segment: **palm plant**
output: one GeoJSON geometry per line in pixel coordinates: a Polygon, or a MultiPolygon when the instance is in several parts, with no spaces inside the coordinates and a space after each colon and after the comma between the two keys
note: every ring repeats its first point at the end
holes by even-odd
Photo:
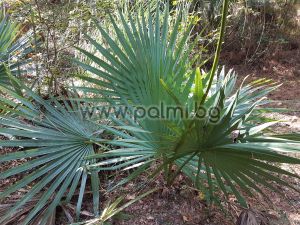
{"type": "Polygon", "coordinates": [[[46,101],[25,86],[19,82],[19,86],[25,91],[24,96],[18,94],[4,86],[0,86],[0,90],[12,96],[8,98],[0,97],[0,108],[7,113],[0,116],[0,134],[5,136],[9,139],[0,141],[0,147],[13,147],[18,149],[15,152],[1,155],[0,163],[21,159],[28,159],[20,165],[7,170],[0,174],[0,179],[4,179],[21,173],[25,174],[23,178],[0,193],[0,200],[3,200],[15,192],[22,188],[27,189],[26,194],[5,213],[0,219],[0,224],[5,224],[10,221],[12,217],[19,213],[21,208],[34,198],[38,199],[26,217],[17,224],[31,224],[41,214],[43,215],[42,220],[38,222],[45,225],[47,221],[55,211],[55,208],[64,201],[69,202],[74,195],[78,185],[80,186],[76,210],[77,217],[79,216],[86,186],[89,177],[90,179],[93,196],[94,214],[98,216],[99,206],[99,178],[96,172],[89,173],[86,168],[88,164],[94,162],[84,158],[95,153],[95,143],[100,142],[103,129],[98,125],[92,122],[87,121],[79,111],[80,103],[75,101],[66,101],[60,102],[54,99],[46,101]]]}
{"type": "Polygon", "coordinates": [[[241,190],[250,195],[255,191],[264,195],[260,185],[278,191],[273,182],[296,189],[278,177],[273,174],[283,174],[299,178],[300,177],[272,164],[275,162],[295,164],[299,164],[300,160],[282,153],[299,152],[300,148],[300,139],[298,134],[284,135],[280,136],[272,135],[266,136],[263,131],[277,122],[259,123],[259,107],[269,102],[265,99],[267,94],[279,86],[267,80],[260,80],[240,87],[234,92],[236,77],[233,71],[218,70],[217,65],[223,38],[228,5],[228,1],[224,1],[220,37],[213,66],[209,72],[200,72],[200,68],[194,69],[189,57],[192,47],[190,34],[192,26],[184,27],[183,34],[179,37],[178,32],[181,22],[180,16],[171,26],[169,7],[165,8],[163,16],[157,8],[156,15],[146,17],[142,11],[126,20],[120,11],[121,22],[117,22],[111,17],[115,35],[109,35],[107,31],[97,24],[99,30],[108,47],[104,47],[88,36],[90,43],[101,53],[101,58],[82,49],[78,49],[92,61],[94,66],[77,61],[83,68],[95,75],[94,77],[81,77],[95,86],[92,88],[80,87],[81,90],[98,94],[98,98],[115,106],[122,104],[132,110],[125,118],[115,118],[112,114],[112,120],[118,125],[126,128],[124,133],[117,130],[110,130],[120,138],[111,143],[121,148],[87,157],[93,159],[97,158],[103,160],[87,167],[92,171],[123,169],[136,169],[133,173],[123,180],[117,186],[122,184],[144,172],[154,162],[162,162],[152,174],[151,178],[163,170],[169,185],[181,171],[192,180],[197,188],[206,190],[206,197],[209,202],[221,202],[215,193],[217,189],[221,190],[227,199],[229,193],[233,193],[242,206],[248,207],[241,190]],[[176,106],[184,112],[197,104],[193,111],[181,115],[175,114],[164,118],[160,115],[150,118],[144,118],[134,117],[135,106],[141,106],[145,108],[158,107],[162,103],[167,106],[176,106]],[[199,119],[199,113],[202,108],[208,109],[217,109],[217,114],[210,113],[199,119]],[[178,168],[173,172],[173,164],[178,168]]]}
{"type": "Polygon", "coordinates": [[[111,225],[111,223],[107,221],[110,219],[111,219],[126,208],[145,197],[157,190],[158,189],[155,189],[148,191],[140,195],[126,203],[121,206],[120,205],[123,200],[124,200],[125,196],[121,196],[117,198],[114,202],[108,204],[103,210],[99,218],[97,218],[83,222],[72,224],[70,225],[111,225]]]}
{"type": "Polygon", "coordinates": [[[0,16],[0,82],[2,83],[11,84],[11,81],[9,77],[8,72],[15,76],[19,76],[20,74],[24,72],[23,66],[30,62],[30,58],[26,58],[27,55],[33,51],[32,47],[30,45],[31,40],[30,39],[31,33],[29,32],[19,37],[19,25],[16,23],[11,21],[9,17],[1,7],[0,16]],[[10,70],[4,69],[6,65],[10,70]]]}

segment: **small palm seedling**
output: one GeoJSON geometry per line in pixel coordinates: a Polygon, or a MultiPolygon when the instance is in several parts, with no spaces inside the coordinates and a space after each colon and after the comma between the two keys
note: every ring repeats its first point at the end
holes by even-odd
{"type": "Polygon", "coordinates": [[[114,202],[108,204],[103,210],[99,218],[97,218],[83,222],[72,224],[70,225],[111,225],[111,224],[108,220],[112,219],[113,218],[122,211],[131,205],[145,197],[152,193],[156,191],[158,189],[155,189],[148,191],[138,196],[124,204],[120,206],[119,206],[123,200],[124,200],[125,196],[121,196],[117,198],[114,202]]]}
{"type": "Polygon", "coordinates": [[[61,103],[54,99],[50,101],[46,101],[40,97],[31,90],[23,85],[19,83],[20,87],[25,90],[23,97],[3,86],[0,87],[2,91],[6,93],[16,100],[12,100],[1,97],[0,108],[5,111],[0,117],[0,134],[6,136],[9,140],[0,140],[0,147],[12,147],[16,148],[16,152],[1,155],[0,159],[0,163],[21,159],[27,159],[27,161],[0,174],[0,179],[5,179],[20,173],[24,174],[23,178],[10,186],[0,193],[0,200],[5,199],[15,192],[23,188],[27,190],[25,195],[8,210],[0,219],[0,223],[4,224],[19,213],[21,208],[34,198],[38,198],[38,200],[25,218],[18,222],[18,224],[31,224],[40,213],[44,214],[40,224],[46,224],[47,219],[50,218],[57,206],[63,201],[69,202],[77,189],[77,186],[80,186],[76,211],[78,217],[79,215],[87,182],[90,177],[93,196],[94,215],[98,215],[99,207],[99,180],[98,173],[94,172],[88,172],[86,168],[90,162],[84,158],[90,155],[95,154],[93,145],[101,140],[101,132],[104,130],[99,126],[89,121],[81,115],[80,104],[75,101],[70,101],[61,103]]]}
{"type": "Polygon", "coordinates": [[[224,33],[228,4],[225,0],[223,7],[223,13],[220,37],[214,62],[212,69],[207,73],[194,69],[189,61],[190,50],[194,47],[190,43],[191,26],[185,28],[182,35],[177,34],[182,18],[178,17],[174,24],[169,24],[170,11],[168,6],[163,14],[157,9],[156,14],[145,17],[143,12],[139,12],[136,16],[130,16],[127,21],[120,11],[121,23],[111,18],[115,35],[109,35],[105,29],[98,25],[99,30],[108,47],[104,47],[88,36],[90,43],[100,52],[101,58],[82,49],[79,50],[92,60],[94,66],[76,61],[84,68],[97,77],[82,77],[96,86],[92,88],[81,87],[80,89],[98,94],[102,101],[106,101],[115,106],[122,104],[134,110],[137,105],[145,108],[154,107],[158,108],[161,103],[167,106],[175,106],[183,113],[164,117],[160,114],[155,117],[138,117],[133,113],[125,118],[114,118],[113,121],[118,125],[127,126],[126,134],[119,131],[114,134],[121,137],[113,143],[121,148],[102,153],[88,158],[104,159],[88,167],[99,170],[137,169],[118,185],[120,185],[144,172],[154,162],[162,162],[152,174],[152,178],[163,170],[169,185],[181,171],[194,182],[196,187],[206,192],[207,201],[220,203],[220,199],[215,194],[217,190],[222,190],[226,199],[232,192],[242,206],[247,207],[247,203],[241,190],[249,195],[258,192],[264,195],[261,185],[278,192],[274,183],[296,189],[274,174],[283,174],[299,178],[299,176],[282,169],[273,163],[280,163],[299,164],[300,160],[285,154],[300,151],[299,134],[277,136],[273,135],[266,136],[263,131],[277,122],[261,123],[258,114],[261,107],[270,101],[266,100],[267,93],[279,87],[270,81],[262,79],[247,85],[243,84],[235,90],[236,77],[233,71],[218,70],[218,61],[224,33]],[[217,109],[211,113],[206,113],[199,118],[201,109],[217,109]],[[185,109],[190,109],[197,105],[191,112],[185,109]],[[176,170],[172,171],[175,164],[176,170]]]}

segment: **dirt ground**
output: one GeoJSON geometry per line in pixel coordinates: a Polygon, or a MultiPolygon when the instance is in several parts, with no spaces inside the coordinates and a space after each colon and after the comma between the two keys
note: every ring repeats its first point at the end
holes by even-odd
{"type": "MultiPolygon", "coordinates": [[[[159,190],[136,203],[131,206],[124,211],[127,215],[128,219],[115,219],[111,222],[116,225],[126,225],[130,224],[139,225],[233,225],[243,209],[239,207],[234,196],[231,196],[225,207],[232,214],[227,216],[217,207],[213,207],[209,208],[204,200],[200,197],[198,192],[193,189],[186,181],[183,175],[172,187],[166,188],[161,178],[150,188],[159,187],[159,190]]],[[[266,218],[270,225],[300,225],[300,194],[284,188],[285,196],[281,196],[271,191],[263,189],[268,196],[273,205],[268,204],[266,199],[261,196],[256,196],[256,198],[247,198],[251,207],[259,212],[266,218]]],[[[289,178],[289,182],[296,186],[300,185],[299,180],[289,178]]],[[[127,189],[134,188],[135,184],[132,183],[124,188],[127,189]]],[[[300,166],[289,169],[296,170],[300,174],[300,166]]],[[[130,194],[128,200],[132,198],[130,194]]]]}

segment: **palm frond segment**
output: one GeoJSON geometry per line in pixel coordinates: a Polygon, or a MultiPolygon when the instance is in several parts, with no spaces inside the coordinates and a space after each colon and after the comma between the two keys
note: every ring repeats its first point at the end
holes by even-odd
{"type": "Polygon", "coordinates": [[[19,103],[13,100],[1,98],[1,107],[7,113],[0,116],[0,134],[5,136],[9,139],[0,141],[0,146],[5,147],[12,147],[18,149],[14,152],[0,156],[0,163],[21,159],[26,159],[26,161],[20,165],[7,170],[0,174],[0,178],[4,179],[20,173],[25,173],[24,177],[0,194],[0,200],[5,198],[22,188],[28,189],[28,191],[0,220],[2,222],[6,221],[19,209],[34,197],[39,196],[39,200],[32,209],[22,223],[29,224],[41,210],[45,210],[44,222],[62,201],[70,201],[78,187],[80,187],[80,192],[77,205],[77,215],[80,212],[84,193],[87,183],[87,178],[90,177],[91,183],[90,185],[93,192],[94,213],[97,215],[99,210],[99,178],[97,173],[93,172],[89,173],[86,168],[92,161],[86,159],[86,157],[95,154],[95,144],[101,142],[101,137],[103,129],[100,125],[90,122],[82,116],[80,109],[80,103],[75,101],[60,101],[53,99],[46,101],[36,94],[31,90],[20,84],[24,92],[24,97],[19,95],[3,86],[0,89],[15,98],[19,103]]]}

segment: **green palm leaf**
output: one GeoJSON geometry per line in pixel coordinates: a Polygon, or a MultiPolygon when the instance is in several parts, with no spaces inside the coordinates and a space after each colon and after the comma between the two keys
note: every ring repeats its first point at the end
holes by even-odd
{"type": "MultiPolygon", "coordinates": [[[[15,76],[19,76],[25,71],[23,66],[27,64],[32,60],[26,56],[34,50],[31,45],[31,37],[32,35],[30,31],[18,37],[20,32],[19,25],[16,23],[11,21],[8,14],[6,14],[1,8],[0,15],[0,82],[11,85],[11,80],[8,75],[8,70],[4,68],[7,66],[11,74],[15,76]]],[[[38,44],[37,42],[33,44],[38,44]]]]}
{"type": "Polygon", "coordinates": [[[94,123],[90,122],[82,116],[79,102],[73,101],[58,102],[57,100],[46,101],[24,86],[20,84],[25,91],[26,96],[22,97],[6,88],[1,85],[1,90],[12,94],[21,104],[16,105],[13,100],[1,101],[1,104],[6,106],[6,114],[0,117],[0,134],[8,137],[9,139],[0,141],[0,146],[5,147],[14,147],[19,149],[15,152],[1,155],[0,162],[5,162],[20,159],[27,158],[27,161],[20,165],[7,170],[0,174],[0,178],[4,179],[20,173],[25,173],[24,178],[12,185],[0,194],[0,199],[4,199],[21,188],[32,187],[28,191],[0,220],[2,222],[13,216],[16,210],[23,206],[34,197],[38,195],[40,196],[39,200],[21,224],[29,224],[32,219],[48,204],[43,221],[48,218],[63,199],[70,201],[75,192],[81,177],[80,194],[77,206],[77,214],[79,214],[83,198],[82,194],[86,187],[86,180],[89,175],[91,178],[91,185],[93,193],[94,212],[97,216],[99,209],[99,175],[93,172],[91,174],[87,172],[86,168],[92,161],[85,159],[89,155],[95,154],[94,143],[101,141],[101,127],[94,123]],[[18,116],[13,112],[19,111],[18,116]],[[49,199],[53,200],[49,204],[49,199]]]}

